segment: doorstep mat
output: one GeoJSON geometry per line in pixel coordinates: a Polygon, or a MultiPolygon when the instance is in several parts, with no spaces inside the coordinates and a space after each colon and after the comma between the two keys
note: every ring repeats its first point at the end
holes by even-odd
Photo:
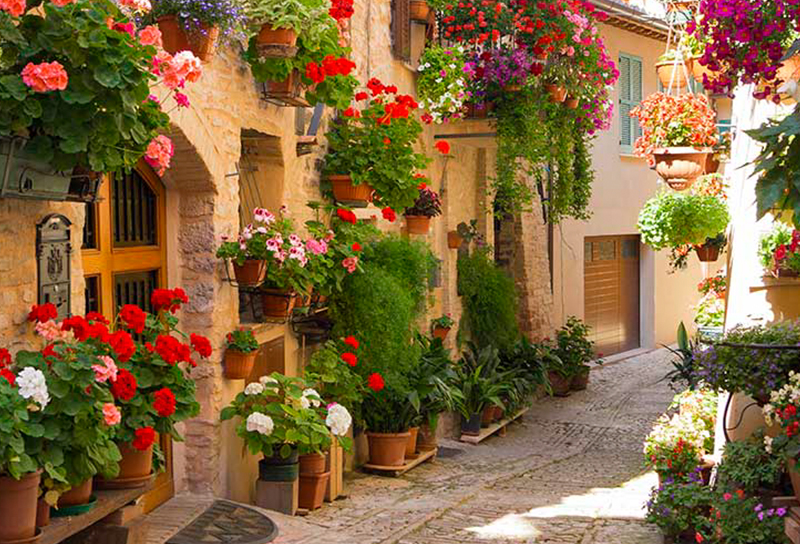
{"type": "Polygon", "coordinates": [[[217,500],[188,525],[168,540],[166,544],[259,544],[271,542],[278,536],[278,529],[275,523],[261,512],[240,504],[222,500],[217,500]]]}

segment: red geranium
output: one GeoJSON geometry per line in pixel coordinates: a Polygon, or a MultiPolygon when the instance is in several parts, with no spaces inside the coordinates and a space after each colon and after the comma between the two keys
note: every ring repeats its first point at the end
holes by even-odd
{"type": "Polygon", "coordinates": [[[207,358],[211,356],[213,350],[210,342],[207,338],[197,334],[192,333],[190,336],[190,341],[194,350],[202,357],[207,358]]]}
{"type": "Polygon", "coordinates": [[[175,314],[182,304],[188,302],[188,298],[185,292],[182,288],[176,288],[174,289],[155,289],[151,297],[151,302],[154,312],[158,312],[162,310],[175,314]]]}
{"type": "Polygon", "coordinates": [[[126,401],[130,401],[135,396],[137,389],[137,383],[135,378],[132,373],[124,369],[119,369],[116,380],[111,385],[111,392],[115,399],[126,401]]]}
{"type": "MultiPolygon", "coordinates": [[[[54,344],[48,344],[41,352],[43,357],[46,359],[51,358],[60,359],[60,357],[54,348],[54,344]]],[[[51,361],[47,361],[49,365],[51,361]]]]}
{"type": "Polygon", "coordinates": [[[47,303],[42,305],[33,305],[28,315],[27,320],[31,322],[36,322],[43,323],[56,318],[58,314],[57,309],[53,303],[47,303]]]}
{"type": "Polygon", "coordinates": [[[337,209],[337,215],[340,220],[356,225],[357,219],[355,215],[352,211],[341,208],[337,209]]]}
{"type": "Polygon", "coordinates": [[[86,320],[92,322],[101,323],[106,325],[110,324],[107,318],[98,312],[88,312],[85,317],[86,320]]]}
{"type": "Polygon", "coordinates": [[[367,93],[362,91],[355,94],[355,100],[358,101],[362,101],[367,99],[368,98],[368,94],[367,93]]]}
{"type": "Polygon", "coordinates": [[[353,5],[353,0],[332,0],[329,12],[330,16],[339,21],[350,18],[354,14],[353,5]]]}
{"type": "Polygon", "coordinates": [[[368,385],[373,391],[378,392],[385,388],[385,383],[383,377],[378,373],[372,373],[368,378],[368,385]]]}
{"type": "Polygon", "coordinates": [[[344,343],[350,346],[354,349],[358,349],[360,344],[358,340],[353,336],[349,336],[344,339],[344,343]]]}
{"type": "Polygon", "coordinates": [[[135,437],[132,442],[132,446],[139,451],[144,451],[151,447],[155,441],[156,434],[154,429],[151,427],[143,427],[135,431],[135,437]]]}
{"type": "Polygon", "coordinates": [[[450,145],[447,141],[441,140],[437,142],[436,143],[434,147],[440,152],[440,153],[444,155],[448,155],[450,152],[450,145]]]}
{"type": "Polygon", "coordinates": [[[172,365],[182,362],[191,362],[191,351],[190,347],[171,336],[165,335],[159,335],[156,341],[155,350],[162,358],[166,362],[172,365]]]}
{"type": "Polygon", "coordinates": [[[161,417],[168,417],[174,414],[176,409],[176,399],[174,393],[169,388],[165,387],[155,392],[154,397],[153,407],[161,417]]]}
{"type": "Polygon", "coordinates": [[[381,210],[383,218],[393,223],[396,219],[396,213],[392,208],[386,207],[381,210]]]}
{"type": "Polygon", "coordinates": [[[84,341],[89,338],[89,329],[90,325],[82,316],[73,316],[63,320],[61,326],[61,331],[71,331],[76,339],[79,341],[84,341]]]}
{"type": "Polygon", "coordinates": [[[349,365],[349,366],[354,367],[357,365],[357,359],[356,355],[350,352],[346,352],[341,355],[341,359],[349,365]]]}
{"type": "Polygon", "coordinates": [[[5,348],[0,348],[0,368],[3,368],[11,364],[12,358],[9,351],[5,348]]]}
{"type": "Polygon", "coordinates": [[[363,248],[362,248],[361,244],[357,243],[353,243],[351,247],[354,252],[358,252],[362,251],[363,248]]]}
{"type": "Polygon", "coordinates": [[[13,372],[6,368],[0,368],[0,377],[5,378],[11,386],[15,385],[15,378],[16,378],[13,372]]]}
{"type": "Polygon", "coordinates": [[[136,346],[130,334],[125,331],[117,331],[109,337],[108,343],[116,354],[121,362],[127,362],[136,353],[136,346]]]}
{"type": "Polygon", "coordinates": [[[119,314],[120,319],[125,322],[126,326],[138,334],[142,333],[144,329],[146,321],[146,313],[137,306],[128,304],[122,307],[119,314]]]}

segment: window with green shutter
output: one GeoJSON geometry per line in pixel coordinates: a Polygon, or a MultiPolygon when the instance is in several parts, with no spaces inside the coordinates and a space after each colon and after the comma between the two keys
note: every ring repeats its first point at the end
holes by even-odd
{"type": "Polygon", "coordinates": [[[642,58],[631,55],[620,53],[619,66],[620,75],[618,83],[619,87],[620,143],[620,151],[624,153],[632,153],[634,143],[642,132],[638,120],[629,116],[632,109],[642,101],[642,58]]]}

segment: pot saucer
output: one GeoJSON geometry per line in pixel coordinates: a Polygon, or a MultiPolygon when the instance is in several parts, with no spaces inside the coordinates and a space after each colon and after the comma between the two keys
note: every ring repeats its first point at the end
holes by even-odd
{"type": "Polygon", "coordinates": [[[107,480],[103,479],[95,479],[95,486],[99,489],[109,490],[122,489],[132,489],[146,486],[153,476],[153,473],[143,476],[127,478],[107,480]]]}
{"type": "Polygon", "coordinates": [[[36,533],[33,537],[15,540],[0,541],[0,544],[33,544],[39,541],[42,536],[42,532],[40,528],[36,528],[36,533]]]}

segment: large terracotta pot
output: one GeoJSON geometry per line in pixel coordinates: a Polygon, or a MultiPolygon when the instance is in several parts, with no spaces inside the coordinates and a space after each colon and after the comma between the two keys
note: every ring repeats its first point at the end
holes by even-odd
{"type": "Polygon", "coordinates": [[[589,368],[587,368],[579,372],[572,377],[570,384],[570,389],[573,391],[582,391],[587,389],[589,381],[590,376],[590,372],[589,368]]]}
{"type": "Polygon", "coordinates": [[[407,431],[402,433],[366,433],[369,445],[369,464],[380,466],[402,466],[405,461],[405,453],[408,440],[411,433],[407,431]]]}
{"type": "Polygon", "coordinates": [[[91,477],[82,483],[72,488],[60,496],[58,500],[58,507],[64,507],[88,504],[91,498],[93,485],[93,479],[91,477]]]}
{"type": "Polygon", "coordinates": [[[564,397],[569,396],[571,388],[571,378],[565,378],[560,373],[553,371],[549,371],[548,375],[552,390],[553,396],[564,397]]]}
{"type": "Polygon", "coordinates": [[[284,28],[275,29],[270,23],[264,23],[261,28],[256,38],[256,46],[260,56],[266,58],[291,58],[295,57],[297,53],[296,44],[298,36],[294,29],[284,28]]]}
{"type": "Polygon", "coordinates": [[[421,22],[427,22],[429,17],[430,12],[430,8],[426,1],[422,0],[411,0],[410,5],[410,16],[411,20],[421,22]]]}
{"type": "Polygon", "coordinates": [[[406,215],[405,218],[406,220],[407,230],[409,234],[421,235],[425,235],[429,233],[431,217],[420,216],[406,215]]]}
{"type": "Polygon", "coordinates": [[[692,74],[692,66],[693,64],[691,59],[685,59],[683,63],[670,60],[656,63],[656,69],[658,77],[665,90],[682,90],[688,88],[688,83],[687,74],[692,74]]]}
{"type": "Polygon", "coordinates": [[[51,506],[41,497],[37,502],[36,525],[38,527],[45,527],[49,525],[51,520],[51,506]]]}
{"type": "Polygon", "coordinates": [[[416,454],[417,448],[418,436],[420,428],[418,427],[411,427],[409,430],[409,437],[406,444],[405,457],[412,457],[416,454]]]}
{"type": "Polygon", "coordinates": [[[448,249],[459,249],[463,243],[465,241],[458,232],[457,230],[453,230],[448,232],[447,237],[448,249]]]}
{"type": "Polygon", "coordinates": [[[301,475],[306,474],[323,474],[326,470],[326,460],[325,455],[316,453],[301,455],[299,457],[299,472],[301,475]]]}
{"type": "Polygon", "coordinates": [[[224,364],[225,362],[224,374],[227,379],[238,380],[248,378],[252,372],[258,352],[256,351],[245,353],[234,349],[228,348],[225,353],[224,364]]]}
{"type": "Polygon", "coordinates": [[[325,494],[331,474],[330,472],[315,474],[299,474],[298,507],[310,510],[315,510],[321,507],[324,501],[325,494]]]}
{"type": "Polygon", "coordinates": [[[201,25],[201,30],[186,32],[175,15],[168,15],[158,19],[158,25],[162,35],[163,48],[169,53],[173,55],[181,51],[189,50],[203,62],[209,62],[214,56],[219,35],[219,28],[201,25]]]}
{"type": "Polygon", "coordinates": [[[41,472],[37,471],[24,476],[19,480],[9,477],[0,477],[0,542],[11,542],[34,538],[36,534],[37,502],[41,472]]]}
{"type": "Polygon", "coordinates": [[[363,183],[359,185],[353,185],[350,175],[332,175],[327,178],[331,183],[335,200],[339,202],[354,203],[358,203],[365,205],[372,200],[372,196],[374,189],[368,184],[363,183]]]}
{"type": "Polygon", "coordinates": [[[266,289],[261,292],[262,306],[262,311],[265,317],[280,318],[286,318],[290,315],[295,306],[297,295],[296,293],[274,289],[266,289]]]}
{"type": "Polygon", "coordinates": [[[267,81],[267,87],[268,95],[277,98],[296,98],[300,96],[301,92],[302,81],[299,71],[295,70],[284,80],[280,81],[267,81]]]}
{"type": "Polygon", "coordinates": [[[440,339],[444,342],[449,333],[451,329],[450,327],[442,327],[438,326],[433,328],[433,336],[440,339]]]}
{"type": "Polygon", "coordinates": [[[247,287],[256,286],[263,282],[266,271],[265,261],[261,260],[250,259],[245,261],[243,265],[239,265],[234,262],[233,265],[235,279],[238,285],[247,287]]]}
{"type": "Polygon", "coordinates": [[[705,173],[707,155],[712,151],[707,148],[675,147],[656,148],[653,153],[655,161],[655,170],[664,181],[672,188],[676,190],[684,190],[689,188],[697,178],[705,173]]]}
{"type": "Polygon", "coordinates": [[[435,431],[429,427],[427,423],[421,425],[418,433],[417,442],[418,446],[435,447],[438,445],[438,438],[435,431]]]}
{"type": "Polygon", "coordinates": [[[696,251],[698,257],[701,262],[715,262],[718,260],[720,253],[720,246],[706,246],[704,245],[699,247],[695,248],[695,253],[696,251]]]}
{"type": "Polygon", "coordinates": [[[567,94],[567,90],[565,87],[554,84],[547,84],[543,87],[549,95],[549,100],[554,103],[560,103],[565,101],[567,94]]]}
{"type": "Polygon", "coordinates": [[[98,488],[107,489],[132,489],[145,486],[149,481],[153,471],[152,468],[153,446],[150,446],[147,450],[141,451],[128,444],[120,444],[118,445],[122,458],[119,464],[119,473],[116,479],[108,480],[98,479],[96,483],[98,488]]]}

